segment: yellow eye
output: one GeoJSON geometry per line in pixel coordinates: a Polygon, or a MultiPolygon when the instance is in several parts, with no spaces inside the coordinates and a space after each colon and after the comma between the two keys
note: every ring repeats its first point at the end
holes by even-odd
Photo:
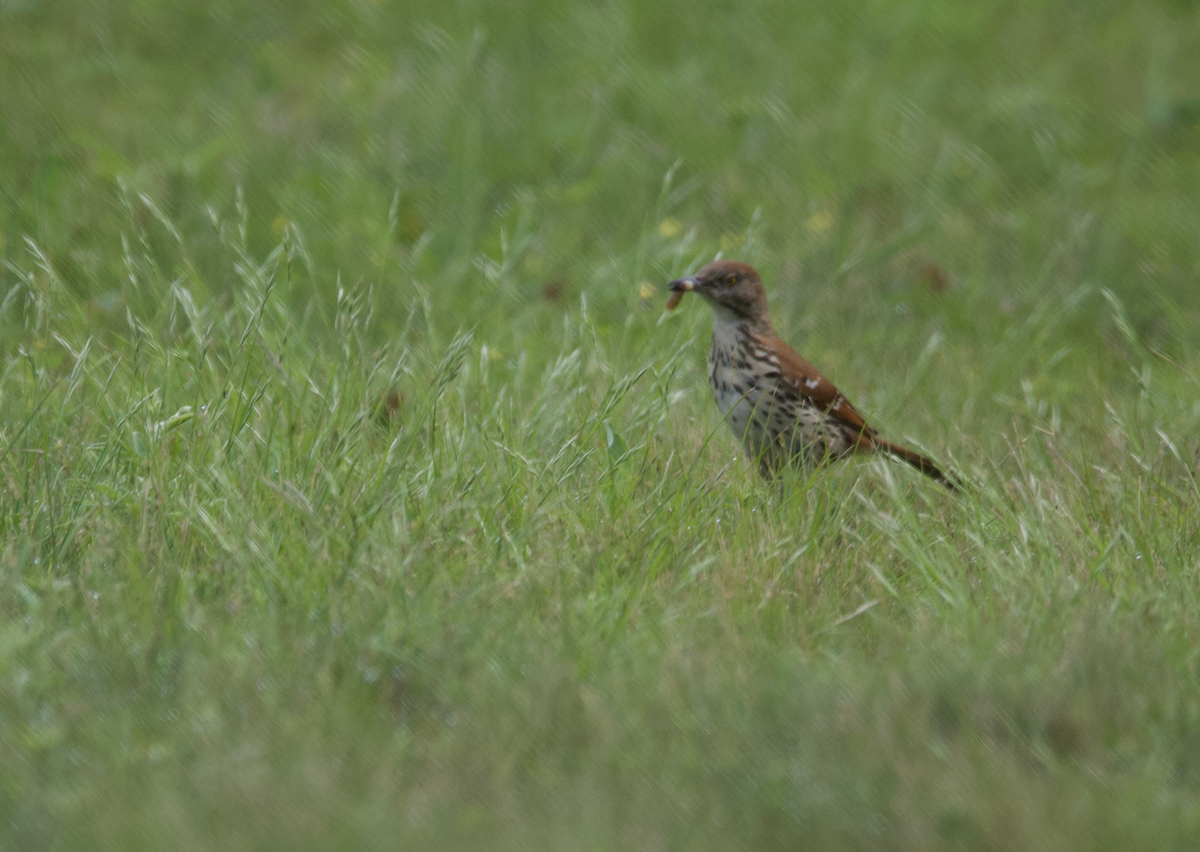
{"type": "Polygon", "coordinates": [[[738,284],[739,280],[739,276],[735,273],[731,273],[726,280],[726,286],[734,286],[738,284]]]}

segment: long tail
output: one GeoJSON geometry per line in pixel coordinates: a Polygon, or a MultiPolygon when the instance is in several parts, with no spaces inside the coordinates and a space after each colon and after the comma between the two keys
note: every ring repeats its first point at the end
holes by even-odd
{"type": "Polygon", "coordinates": [[[931,459],[912,450],[877,438],[874,442],[877,449],[904,461],[931,478],[953,491],[961,490],[963,486],[963,480],[951,471],[942,468],[931,459]]]}

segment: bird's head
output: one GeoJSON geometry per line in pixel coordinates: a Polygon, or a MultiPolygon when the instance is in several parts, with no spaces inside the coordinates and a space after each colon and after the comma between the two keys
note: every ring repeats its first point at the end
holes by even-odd
{"type": "Polygon", "coordinates": [[[707,264],[694,275],[674,280],[668,286],[673,293],[692,292],[702,297],[713,307],[718,319],[746,320],[769,323],[766,293],[758,274],[749,264],[731,260],[717,260],[707,264]]]}

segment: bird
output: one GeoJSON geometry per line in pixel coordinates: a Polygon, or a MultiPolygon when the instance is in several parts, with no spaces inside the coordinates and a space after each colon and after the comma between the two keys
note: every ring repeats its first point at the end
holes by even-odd
{"type": "Polygon", "coordinates": [[[766,292],[758,273],[748,264],[733,260],[714,260],[694,274],[669,282],[668,311],[677,306],[685,293],[694,293],[710,304],[714,315],[713,336],[708,365],[708,379],[719,411],[765,479],[774,479],[783,467],[794,464],[807,468],[850,456],[880,453],[898,458],[954,492],[962,486],[958,476],[918,452],[883,439],[834,384],[778,337],[769,316],[766,292]]]}

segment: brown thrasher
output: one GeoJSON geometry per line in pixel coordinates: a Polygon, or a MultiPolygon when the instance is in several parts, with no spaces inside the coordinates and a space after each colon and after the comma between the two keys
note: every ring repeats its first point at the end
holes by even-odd
{"type": "Polygon", "coordinates": [[[714,332],[708,367],[709,381],[719,410],[765,477],[770,479],[782,465],[795,461],[809,465],[854,454],[884,453],[901,459],[954,491],[960,480],[917,452],[883,440],[833,384],[778,337],[770,321],[765,290],[757,272],[745,262],[720,260],[706,264],[697,274],[671,281],[668,309],[673,309],[686,291],[704,297],[714,310],[714,332]]]}

